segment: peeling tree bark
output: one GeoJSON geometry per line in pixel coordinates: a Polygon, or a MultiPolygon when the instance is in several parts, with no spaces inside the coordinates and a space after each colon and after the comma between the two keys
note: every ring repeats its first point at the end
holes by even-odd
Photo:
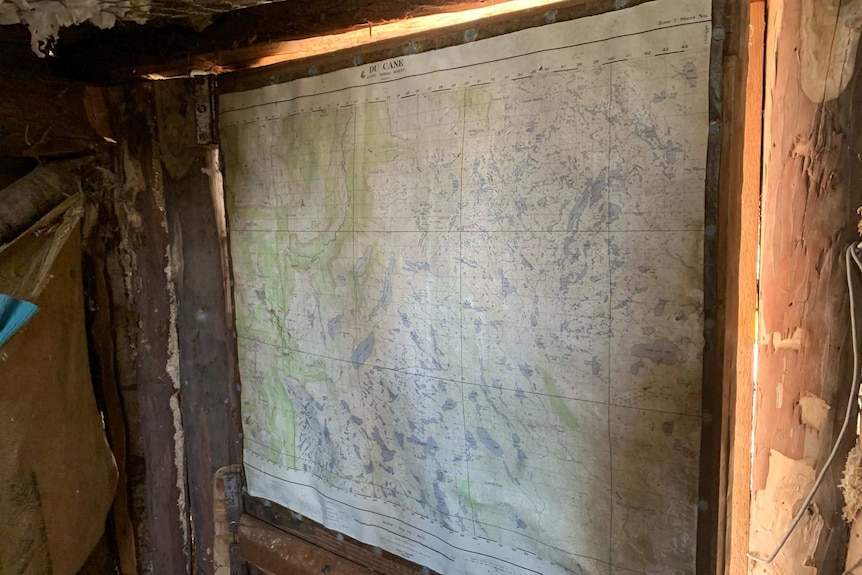
{"type": "MultiPolygon", "coordinates": [[[[841,27],[859,18],[859,2],[839,4],[838,0],[813,3],[822,16],[832,14],[832,25],[806,23],[804,15],[811,10],[813,0],[777,0],[769,3],[764,138],[764,179],[762,205],[761,298],[751,517],[751,550],[758,555],[768,555],[783,534],[829,452],[847,404],[852,372],[847,291],[842,253],[856,236],[857,208],[862,202],[859,167],[862,138],[857,130],[862,88],[855,51],[830,49],[853,35],[841,27]],[[811,396],[822,399],[830,407],[819,430],[804,423],[800,400],[811,396]],[[821,89],[813,90],[811,72],[799,63],[819,61],[825,68],[821,89]],[[822,62],[825,54],[847,58],[847,62],[822,62]],[[808,93],[825,94],[822,103],[808,93]],[[846,75],[835,80],[827,71],[846,75]],[[844,85],[840,95],[835,87],[844,85]]],[[[810,510],[773,565],[751,564],[753,573],[805,573],[827,575],[841,573],[848,532],[841,518],[842,497],[837,487],[841,464],[833,465],[810,510]]]]}

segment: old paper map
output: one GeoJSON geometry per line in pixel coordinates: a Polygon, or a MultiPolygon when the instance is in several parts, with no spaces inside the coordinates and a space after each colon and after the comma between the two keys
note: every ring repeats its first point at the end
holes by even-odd
{"type": "Polygon", "coordinates": [[[242,387],[245,468],[250,494],[271,499],[334,529],[445,574],[689,574],[694,572],[702,359],[704,192],[711,6],[708,0],[659,0],[600,16],[560,23],[221,97],[220,107],[242,387]]]}

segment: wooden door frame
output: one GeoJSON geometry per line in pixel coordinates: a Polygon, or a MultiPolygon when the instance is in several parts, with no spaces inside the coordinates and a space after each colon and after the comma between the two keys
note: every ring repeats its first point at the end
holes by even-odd
{"type": "MultiPolygon", "coordinates": [[[[724,574],[727,559],[733,561],[738,554],[726,557],[728,545],[738,550],[738,542],[747,538],[747,499],[740,489],[749,470],[745,454],[750,447],[750,414],[745,422],[750,387],[750,358],[748,310],[755,281],[751,274],[755,261],[753,252],[747,248],[752,230],[752,205],[756,208],[760,185],[751,181],[752,170],[759,174],[759,150],[753,151],[750,144],[759,139],[750,131],[759,124],[751,116],[761,101],[745,100],[752,87],[745,84],[749,75],[749,0],[713,0],[713,40],[711,46],[709,102],[710,133],[707,156],[705,259],[704,280],[705,302],[705,339],[703,393],[703,419],[697,543],[697,573],[724,574]],[[743,173],[749,177],[743,191],[743,173]]],[[[248,90],[309,76],[310,69],[319,74],[353,66],[358,55],[365,63],[464,43],[465,30],[475,30],[477,37],[485,38],[547,23],[547,7],[476,24],[463,25],[293,62],[234,72],[219,77],[219,93],[248,90]]],[[[296,522],[292,512],[272,503],[245,496],[246,511],[297,538],[329,550],[342,557],[362,557],[375,550],[360,543],[348,547],[341,536],[305,519],[296,522]]],[[[645,1],[575,0],[567,7],[555,9],[555,21],[562,21],[634,6],[645,1]]],[[[751,5],[762,10],[763,1],[754,0],[751,5]]]]}

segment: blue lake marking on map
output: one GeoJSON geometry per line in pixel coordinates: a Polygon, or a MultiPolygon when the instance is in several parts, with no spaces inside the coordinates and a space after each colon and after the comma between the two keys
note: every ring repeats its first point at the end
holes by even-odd
{"type": "Polygon", "coordinates": [[[383,462],[387,462],[392,461],[396,453],[394,450],[389,449],[387,445],[383,439],[377,427],[372,430],[372,438],[377,444],[380,449],[383,462]]]}
{"type": "Polygon", "coordinates": [[[507,277],[506,277],[502,268],[498,268],[498,273],[500,278],[501,284],[501,291],[502,295],[507,296],[517,292],[517,290],[515,286],[512,285],[507,277]]]}
{"type": "Polygon", "coordinates": [[[395,254],[390,251],[388,266],[385,273],[383,290],[380,299],[373,309],[370,315],[374,316],[380,309],[387,310],[392,298],[392,276],[395,270],[395,254]]]}
{"type": "Polygon", "coordinates": [[[375,335],[372,331],[368,336],[357,345],[350,360],[354,363],[356,368],[365,363],[370,356],[374,347],[375,339],[375,335]]]}
{"type": "Polygon", "coordinates": [[[342,318],[342,314],[340,314],[330,320],[328,324],[328,329],[330,336],[333,340],[335,337],[336,330],[342,318]]]}
{"type": "Polygon", "coordinates": [[[414,273],[422,271],[431,271],[430,264],[428,261],[421,262],[405,261],[404,265],[406,270],[410,272],[414,273]]]}
{"type": "Polygon", "coordinates": [[[479,440],[485,448],[497,457],[503,457],[503,450],[499,443],[494,439],[484,427],[479,427],[476,429],[479,440]]]}
{"type": "Polygon", "coordinates": [[[469,448],[474,449],[474,450],[478,448],[477,442],[470,430],[465,430],[465,440],[469,448]]]}

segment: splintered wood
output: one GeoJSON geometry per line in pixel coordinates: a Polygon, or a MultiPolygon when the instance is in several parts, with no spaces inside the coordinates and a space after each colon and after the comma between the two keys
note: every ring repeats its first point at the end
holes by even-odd
{"type": "MultiPolygon", "coordinates": [[[[859,2],[780,0],[769,3],[766,84],[762,233],[760,338],[755,421],[751,552],[762,557],[771,553],[829,453],[847,405],[852,376],[850,324],[843,252],[856,236],[856,209],[862,202],[862,189],[857,183],[858,155],[862,152],[858,108],[862,99],[856,55],[858,30],[847,29],[862,16],[859,2]]],[[[749,563],[754,573],[832,574],[842,572],[846,527],[841,516],[842,500],[838,487],[842,465],[833,464],[810,508],[774,564],[749,563]]]]}

